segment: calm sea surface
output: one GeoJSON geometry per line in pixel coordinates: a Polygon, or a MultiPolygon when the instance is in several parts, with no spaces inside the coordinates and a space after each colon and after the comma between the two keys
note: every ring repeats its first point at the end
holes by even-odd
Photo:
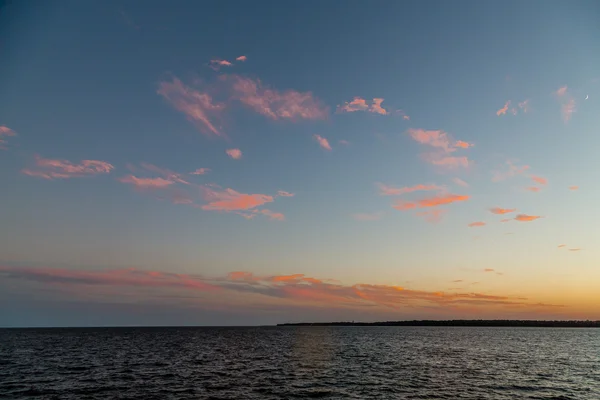
{"type": "Polygon", "coordinates": [[[600,329],[417,327],[265,327],[261,328],[119,328],[0,330],[0,399],[296,399],[301,398],[370,399],[600,399],[600,329]]]}

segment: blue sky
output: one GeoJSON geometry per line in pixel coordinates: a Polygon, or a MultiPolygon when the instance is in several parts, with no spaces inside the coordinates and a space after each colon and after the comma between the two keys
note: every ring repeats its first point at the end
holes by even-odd
{"type": "Polygon", "coordinates": [[[86,324],[83,311],[69,312],[66,298],[97,310],[106,325],[128,319],[138,324],[185,323],[203,324],[276,322],[282,318],[329,319],[343,314],[350,319],[479,316],[597,318],[598,282],[596,243],[599,162],[596,153],[600,120],[600,6],[594,2],[505,2],[501,6],[480,2],[311,2],[302,4],[181,1],[174,5],[159,1],[90,3],[25,1],[5,5],[0,12],[0,129],[0,179],[3,189],[0,217],[0,286],[6,289],[0,297],[17,305],[12,311],[0,309],[4,325],[53,324],[34,311],[43,305],[58,324],[86,324]],[[174,315],[143,319],[134,308],[118,318],[103,313],[134,300],[138,307],[161,307],[174,315]],[[174,283],[164,274],[184,274],[217,287],[215,294],[174,283]],[[365,296],[359,285],[403,286],[405,293],[390,303],[382,291],[365,296]],[[162,302],[164,291],[196,291],[200,299],[174,304],[162,302]],[[436,188],[382,196],[383,188],[415,188],[419,184],[436,188]],[[465,198],[432,207],[418,202],[454,195],[465,198]],[[471,294],[497,296],[488,304],[473,303],[471,294]],[[205,112],[211,126],[189,113],[191,108],[205,112]],[[425,293],[448,293],[443,302],[431,300],[425,293]],[[226,155],[228,148],[242,151],[239,160],[226,155]],[[516,210],[502,215],[489,212],[492,207],[516,210]],[[326,139],[331,150],[320,147],[315,135],[326,139]],[[527,222],[513,219],[518,215],[541,217],[527,222]],[[237,270],[252,273],[241,278],[229,274],[237,270]],[[199,307],[206,311],[203,317],[189,311],[199,307]],[[40,290],[37,300],[29,297],[30,290],[40,290]],[[205,174],[190,175],[202,167],[205,174]]]}

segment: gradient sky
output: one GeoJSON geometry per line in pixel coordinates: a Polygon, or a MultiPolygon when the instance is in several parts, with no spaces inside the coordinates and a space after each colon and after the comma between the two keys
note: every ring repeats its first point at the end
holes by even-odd
{"type": "Polygon", "coordinates": [[[13,1],[0,10],[0,326],[113,325],[231,325],[302,321],[452,318],[515,318],[600,319],[599,189],[600,167],[600,5],[597,1],[462,2],[424,1],[230,2],[166,1],[13,1]]]}

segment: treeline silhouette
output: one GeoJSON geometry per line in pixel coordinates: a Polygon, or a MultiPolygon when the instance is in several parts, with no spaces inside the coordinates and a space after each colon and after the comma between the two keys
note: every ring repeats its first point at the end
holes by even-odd
{"type": "Polygon", "coordinates": [[[483,327],[576,327],[587,328],[589,327],[600,328],[600,321],[594,321],[586,320],[582,321],[570,320],[409,320],[404,321],[361,322],[343,322],[287,323],[277,324],[277,326],[448,326],[483,327]]]}

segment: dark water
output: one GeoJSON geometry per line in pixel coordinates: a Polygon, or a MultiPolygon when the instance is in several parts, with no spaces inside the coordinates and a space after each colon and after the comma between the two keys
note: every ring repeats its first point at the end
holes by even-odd
{"type": "Polygon", "coordinates": [[[19,330],[0,330],[0,399],[296,399],[300,398],[369,399],[600,399],[600,329],[389,327],[276,327],[270,328],[138,328],[19,330]]]}

